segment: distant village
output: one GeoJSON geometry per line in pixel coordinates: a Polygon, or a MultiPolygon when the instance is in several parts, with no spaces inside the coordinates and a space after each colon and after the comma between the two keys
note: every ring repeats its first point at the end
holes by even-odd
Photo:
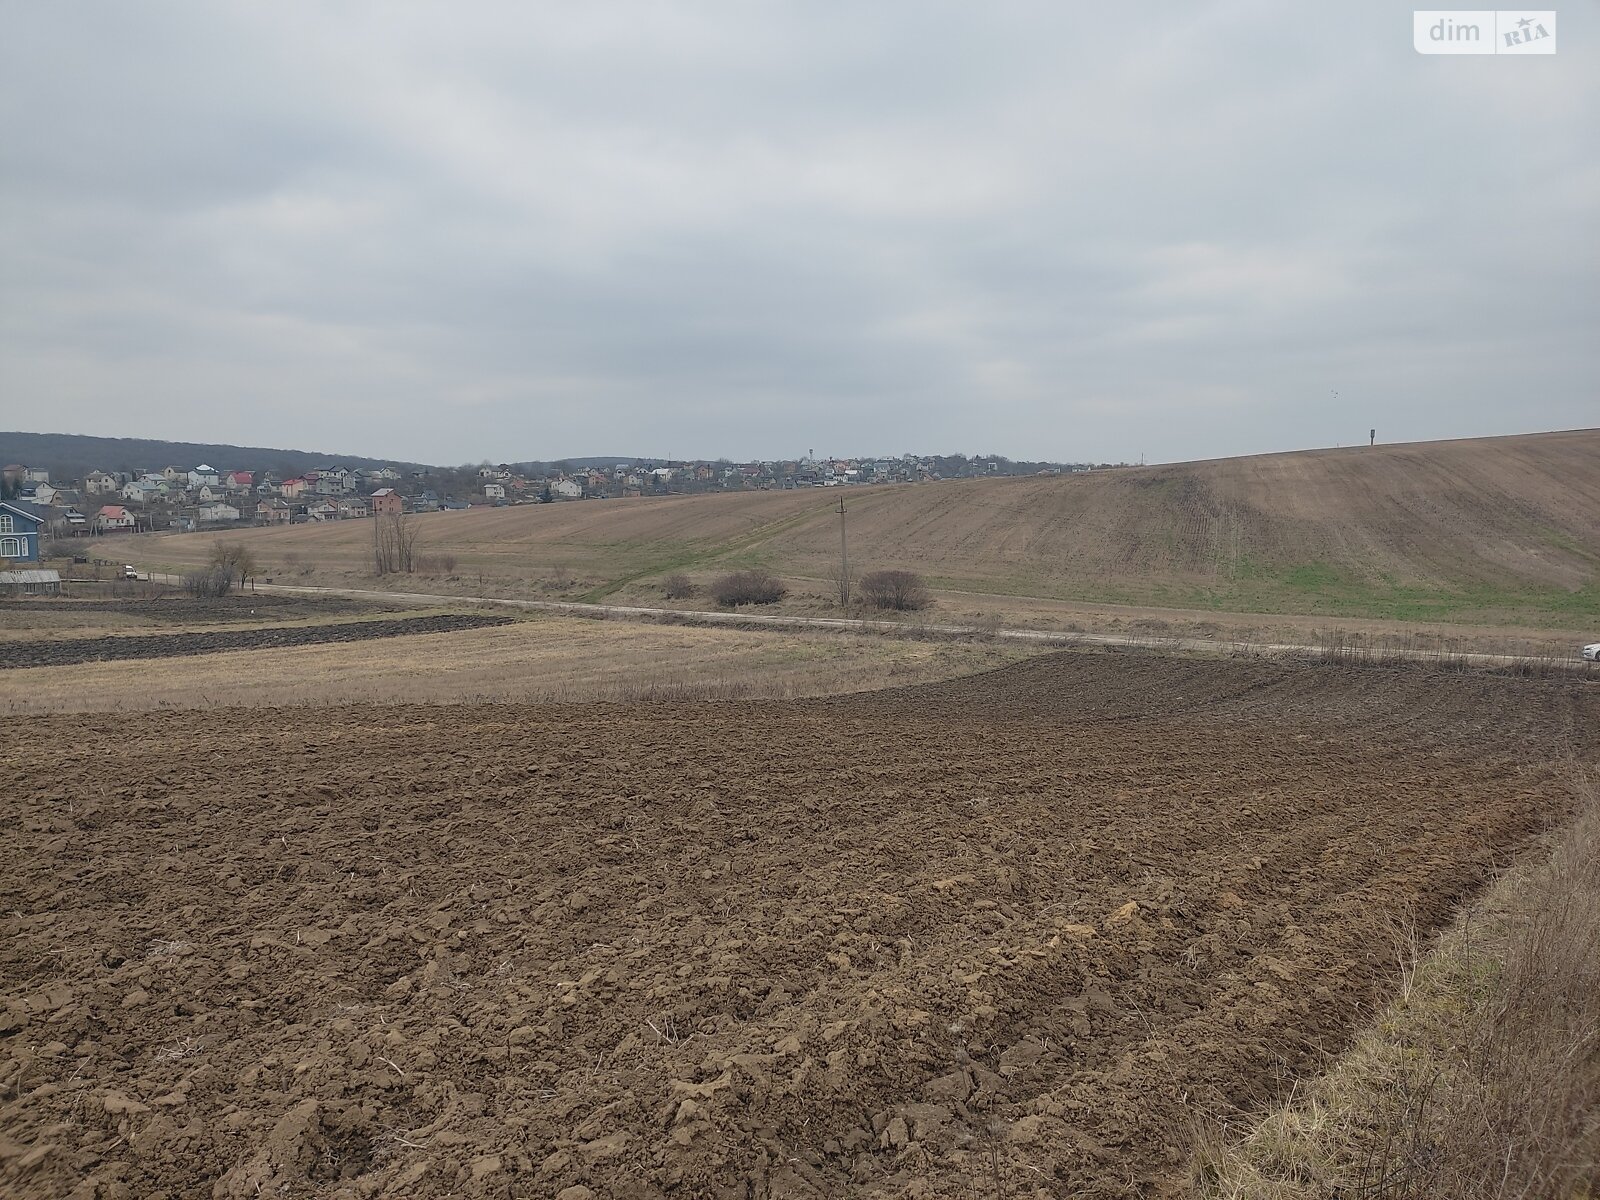
{"type": "Polygon", "coordinates": [[[207,463],[128,472],[92,470],[79,479],[53,479],[48,468],[13,463],[0,469],[0,497],[29,507],[48,536],[68,537],[151,531],[192,531],[244,525],[272,525],[361,519],[388,514],[457,511],[479,506],[569,502],[726,491],[923,483],[948,479],[1095,470],[1113,465],[1016,463],[1001,456],[913,456],[867,459],[817,459],[809,456],[789,461],[735,463],[726,461],[654,462],[639,460],[609,464],[485,464],[453,468],[347,467],[334,464],[293,475],[207,463]]]}

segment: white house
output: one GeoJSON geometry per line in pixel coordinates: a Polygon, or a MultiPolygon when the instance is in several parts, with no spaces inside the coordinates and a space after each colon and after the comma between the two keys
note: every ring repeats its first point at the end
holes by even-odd
{"type": "Polygon", "coordinates": [[[96,515],[94,522],[97,531],[103,532],[135,529],[136,518],[122,506],[114,505],[107,505],[102,507],[96,515]]]}
{"type": "Polygon", "coordinates": [[[188,480],[190,488],[196,488],[207,485],[215,487],[219,484],[219,476],[216,469],[206,464],[201,464],[188,473],[188,480]]]}
{"type": "Polygon", "coordinates": [[[330,467],[317,470],[313,491],[320,495],[343,495],[353,490],[350,470],[340,467],[330,467]]]}
{"type": "Polygon", "coordinates": [[[84,491],[90,495],[115,494],[118,490],[118,484],[115,477],[104,472],[96,470],[89,472],[84,481],[84,491]]]}
{"type": "Polygon", "coordinates": [[[551,491],[553,495],[562,499],[580,499],[583,494],[582,486],[572,479],[561,479],[551,485],[551,491]]]}
{"type": "Polygon", "coordinates": [[[506,489],[502,484],[496,483],[485,483],[483,486],[483,492],[486,498],[492,500],[500,500],[505,498],[506,494],[506,489]]]}
{"type": "Polygon", "coordinates": [[[307,509],[307,516],[314,521],[329,521],[338,519],[339,511],[336,505],[327,501],[323,501],[310,505],[307,509]]]}
{"type": "Polygon", "coordinates": [[[198,512],[198,520],[203,523],[235,522],[240,519],[241,514],[239,509],[229,504],[217,502],[200,505],[198,512]]]}
{"type": "Polygon", "coordinates": [[[127,483],[121,490],[122,499],[140,504],[147,502],[157,495],[157,490],[154,484],[144,480],[138,480],[127,483]]]}

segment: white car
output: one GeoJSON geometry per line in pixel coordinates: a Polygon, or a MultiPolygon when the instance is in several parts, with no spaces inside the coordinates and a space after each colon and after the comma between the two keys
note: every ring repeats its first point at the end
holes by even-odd
{"type": "Polygon", "coordinates": [[[1600,662],[1600,641],[1583,647],[1581,654],[1583,659],[1594,662],[1600,662]]]}

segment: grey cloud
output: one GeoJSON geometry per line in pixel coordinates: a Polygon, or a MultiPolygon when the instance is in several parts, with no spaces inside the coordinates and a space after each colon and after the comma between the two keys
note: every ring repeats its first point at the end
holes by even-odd
{"type": "Polygon", "coordinates": [[[1174,459],[1356,440],[1371,423],[1396,440],[1595,424],[1597,142],[1596,23],[1584,9],[1561,13],[1562,53],[1548,59],[1422,58],[1410,46],[1410,10],[1390,3],[1289,7],[1246,1],[1099,11],[1052,4],[725,5],[662,4],[269,8],[198,4],[11,6],[0,64],[0,383],[19,414],[3,423],[102,433],[303,445],[435,460],[600,453],[779,455],[801,450],[990,449],[1026,457],[1174,459]]]}

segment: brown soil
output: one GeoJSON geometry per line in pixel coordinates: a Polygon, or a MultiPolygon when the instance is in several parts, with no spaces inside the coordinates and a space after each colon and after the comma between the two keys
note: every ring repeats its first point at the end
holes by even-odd
{"type": "Polygon", "coordinates": [[[1569,761],[1600,753],[1600,687],[1423,672],[1061,654],[956,682],[839,699],[739,705],[333,709],[305,720],[286,710],[15,718],[0,727],[0,805],[9,833],[0,863],[0,1192],[20,1197],[489,1196],[499,1197],[1159,1196],[1185,1161],[1190,1117],[1260,1104],[1323,1063],[1390,980],[1394,925],[1437,926],[1510,855],[1567,810],[1569,761]]]}
{"type": "Polygon", "coordinates": [[[105,661],[182,657],[242,650],[341,643],[429,633],[443,633],[510,624],[517,618],[501,614],[443,614],[428,616],[330,624],[69,639],[55,638],[26,641],[0,641],[0,669],[56,666],[105,661]]]}

